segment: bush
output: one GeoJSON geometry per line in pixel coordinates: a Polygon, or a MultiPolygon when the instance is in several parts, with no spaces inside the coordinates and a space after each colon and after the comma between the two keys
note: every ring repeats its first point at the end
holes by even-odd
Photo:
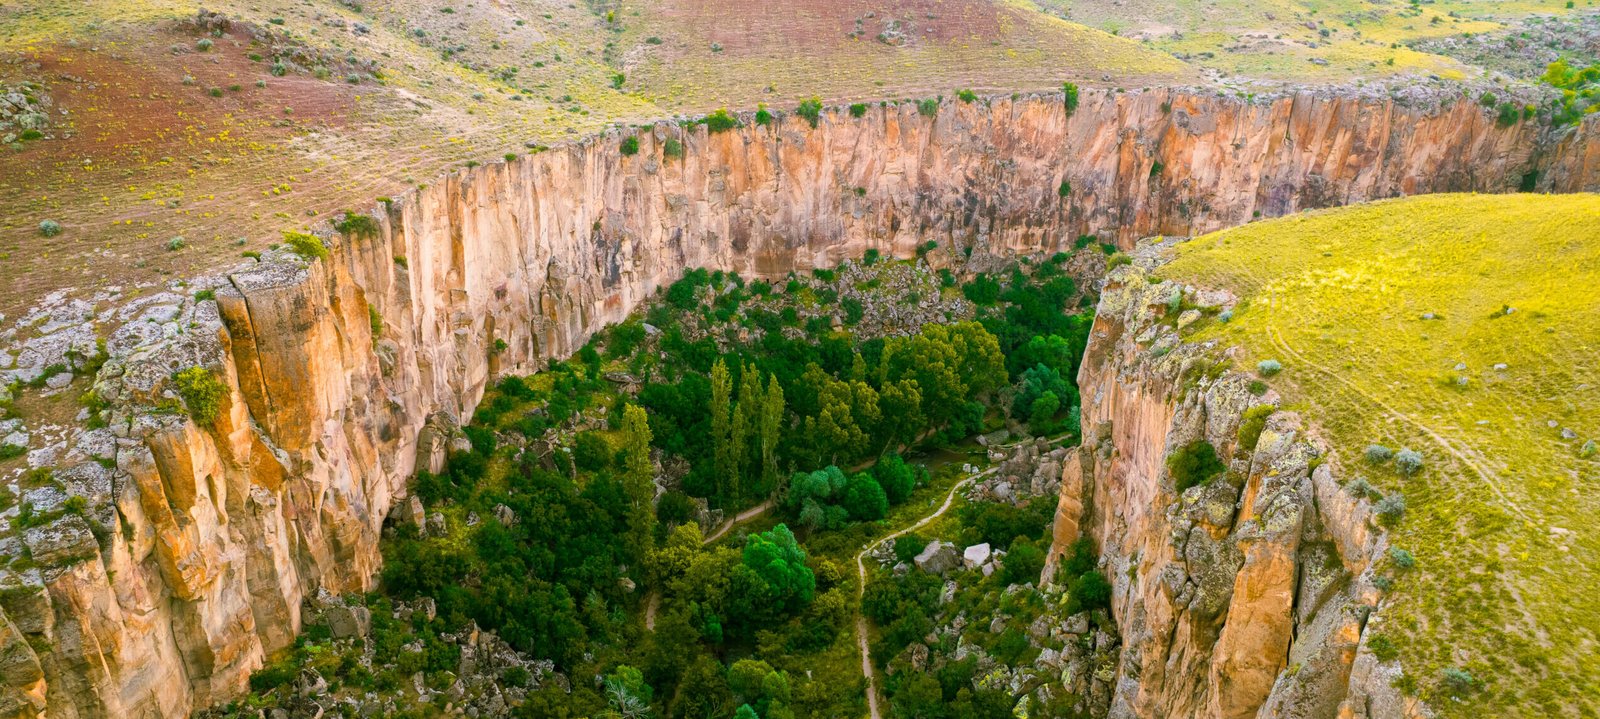
{"type": "Polygon", "coordinates": [[[1003,559],[1002,570],[1002,580],[1005,585],[1035,583],[1039,580],[1045,561],[1045,553],[1030,539],[1024,537],[1014,541],[1003,559]]]}
{"type": "Polygon", "coordinates": [[[704,122],[711,133],[717,133],[738,128],[739,124],[738,120],[728,112],[724,107],[713,112],[705,117],[704,122]]]}
{"type": "Polygon", "coordinates": [[[1272,405],[1257,405],[1247,410],[1237,433],[1238,446],[1246,450],[1254,451],[1258,445],[1260,436],[1264,430],[1267,419],[1276,411],[1276,407],[1272,405]]]}
{"type": "Polygon", "coordinates": [[[964,297],[975,304],[983,306],[993,305],[999,300],[1001,289],[998,282],[986,274],[979,274],[973,281],[962,285],[962,292],[964,297]]]}
{"type": "Polygon", "coordinates": [[[613,452],[610,444],[600,433],[592,431],[587,431],[577,434],[573,454],[573,458],[578,468],[587,471],[597,471],[610,466],[613,452]]]}
{"type": "Polygon", "coordinates": [[[624,139],[620,145],[620,152],[625,156],[632,156],[638,153],[639,149],[639,142],[636,136],[631,136],[624,139]]]}
{"type": "Polygon", "coordinates": [[[977,97],[975,93],[971,90],[963,89],[958,92],[957,96],[960,101],[964,103],[972,103],[976,101],[977,97]]]}
{"type": "Polygon", "coordinates": [[[894,543],[893,549],[897,562],[909,564],[927,547],[929,540],[915,533],[909,533],[896,539],[894,543]]]}
{"type": "Polygon", "coordinates": [[[227,388],[205,367],[195,366],[181,371],[172,376],[177,385],[179,393],[195,422],[202,426],[208,426],[215,422],[220,413],[222,399],[227,393],[227,388]]]}
{"type": "Polygon", "coordinates": [[[868,108],[867,104],[861,103],[856,103],[849,106],[849,113],[852,118],[859,118],[864,117],[868,108]]]}
{"type": "Polygon", "coordinates": [[[330,256],[328,250],[320,238],[310,234],[291,231],[284,231],[283,237],[290,250],[308,261],[314,261],[320,259],[326,259],[330,256]]]}
{"type": "Polygon", "coordinates": [[[1271,377],[1281,372],[1283,368],[1282,363],[1274,359],[1267,359],[1259,362],[1257,368],[1258,374],[1264,377],[1271,377]]]}
{"type": "Polygon", "coordinates": [[[1108,256],[1107,261],[1107,272],[1111,271],[1119,267],[1132,264],[1132,258],[1124,253],[1117,252],[1108,256]]]}
{"type": "Polygon", "coordinates": [[[1368,640],[1367,645],[1372,654],[1380,661],[1390,661],[1398,657],[1398,649],[1390,638],[1382,634],[1374,634],[1368,640]]]}
{"type": "Polygon", "coordinates": [[[755,121],[758,126],[767,126],[771,124],[773,116],[764,103],[760,103],[754,117],[755,121]]]}
{"type": "Polygon", "coordinates": [[[1219,459],[1213,445],[1203,439],[1185,445],[1167,457],[1166,465],[1177,492],[1181,493],[1191,487],[1203,485],[1222,473],[1226,468],[1219,459]]]}
{"type": "Polygon", "coordinates": [[[1456,667],[1451,667],[1443,670],[1441,676],[1441,687],[1449,694],[1454,697],[1458,697],[1471,691],[1476,685],[1476,679],[1466,670],[1456,667]]]}
{"type": "Polygon", "coordinates": [[[181,236],[176,236],[168,240],[164,247],[167,251],[174,252],[182,249],[187,246],[186,239],[181,236]]]}
{"type": "Polygon", "coordinates": [[[1063,84],[1062,88],[1064,96],[1064,107],[1066,115],[1070,117],[1075,111],[1079,104],[1079,89],[1075,84],[1068,82],[1063,84]]]}
{"type": "Polygon", "coordinates": [[[681,158],[684,154],[684,148],[681,142],[674,138],[669,138],[664,141],[662,148],[662,153],[664,157],[671,158],[681,158]]]}
{"type": "Polygon", "coordinates": [[[1394,527],[1404,515],[1406,511],[1406,502],[1404,496],[1399,493],[1393,493],[1379,500],[1375,506],[1375,510],[1379,523],[1386,527],[1394,527]]]}
{"type": "Polygon", "coordinates": [[[212,49],[214,45],[213,41],[207,38],[203,38],[196,42],[196,49],[200,52],[207,52],[212,49]]]}
{"type": "Polygon", "coordinates": [[[47,219],[40,222],[38,226],[39,234],[45,237],[53,237],[61,233],[62,229],[60,224],[52,220],[47,219]]]}
{"type": "Polygon", "coordinates": [[[822,104],[819,97],[813,97],[801,102],[796,110],[796,114],[805,119],[812,128],[818,127],[822,104]]]}
{"type": "Polygon", "coordinates": [[[1060,184],[1058,188],[1058,197],[1065,198],[1071,195],[1072,189],[1069,181],[1064,179],[1060,184]]]}
{"type": "Polygon", "coordinates": [[[1394,450],[1386,446],[1374,443],[1369,445],[1364,452],[1364,457],[1366,461],[1372,464],[1382,464],[1394,457],[1394,450]]]}
{"type": "Polygon", "coordinates": [[[1069,586],[1069,599],[1066,611],[1068,615],[1084,611],[1109,608],[1112,589],[1110,583],[1102,573],[1096,570],[1091,570],[1076,578],[1069,586]]]}
{"type": "Polygon", "coordinates": [[[1395,468],[1402,474],[1408,476],[1413,475],[1421,471],[1425,463],[1423,455],[1417,451],[1406,448],[1395,454],[1395,468]]]}
{"type": "Polygon", "coordinates": [[[1388,556],[1395,566],[1400,569],[1410,569],[1414,567],[1417,562],[1413,553],[1407,550],[1396,547],[1391,547],[1388,551],[1388,556]]]}
{"type": "Polygon", "coordinates": [[[335,229],[346,236],[356,239],[376,239],[380,234],[380,229],[377,221],[367,214],[359,214],[346,211],[342,219],[334,223],[335,229]]]}
{"type": "Polygon", "coordinates": [[[919,114],[929,117],[935,116],[938,112],[940,101],[936,98],[928,98],[918,102],[917,106],[919,114]]]}

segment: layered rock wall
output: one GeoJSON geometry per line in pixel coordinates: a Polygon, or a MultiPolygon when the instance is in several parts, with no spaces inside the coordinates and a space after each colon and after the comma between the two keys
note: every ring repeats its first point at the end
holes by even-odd
{"type": "MultiPolygon", "coordinates": [[[[1168,308],[1173,294],[1186,291],[1168,282],[1151,284],[1138,266],[1118,269],[1108,278],[1080,374],[1085,442],[1066,459],[1052,555],[1059,555],[1083,532],[1100,547],[1102,570],[1114,586],[1112,610],[1124,644],[1109,716],[1173,719],[1246,719],[1252,717],[1355,717],[1385,719],[1420,716],[1422,709],[1388,684],[1399,671],[1397,663],[1380,661],[1361,644],[1367,621],[1382,603],[1376,582],[1386,539],[1373,523],[1370,499],[1344,490],[1335,479],[1338,469],[1292,411],[1269,415],[1254,447],[1239,432],[1251,407],[1277,403],[1276,392],[1252,395],[1249,375],[1223,370],[1227,349],[1183,343],[1168,308]],[[1180,493],[1165,460],[1202,440],[1211,445],[1227,467],[1225,475],[1180,493]]],[[[1186,300],[1219,311],[1231,298],[1190,288],[1186,300]]]]}
{"type": "MultiPolygon", "coordinates": [[[[871,248],[902,257],[933,240],[941,259],[1066,250],[1088,233],[1123,243],[1152,234],[1185,235],[1306,208],[1401,194],[1450,190],[1507,191],[1531,176],[1539,188],[1570,192],[1600,184],[1593,132],[1550,137],[1530,123],[1500,128],[1480,108],[1463,102],[1438,111],[1304,95],[1255,104],[1201,94],[1088,92],[1070,116],[1058,96],[946,105],[931,119],[908,104],[874,107],[858,120],[831,111],[815,130],[796,117],[717,134],[663,123],[639,133],[639,154],[624,156],[617,133],[453,175],[374,209],[378,235],[355,238],[324,232],[332,255],[309,261],[282,249],[218,279],[212,301],[167,292],[92,311],[124,319],[107,341],[110,359],[94,382],[106,426],[79,428],[56,458],[54,476],[32,478],[22,497],[38,519],[27,528],[8,512],[7,554],[32,556],[0,571],[0,714],[63,717],[171,717],[240,693],[265,657],[287,645],[299,628],[301,602],[310,592],[364,590],[374,582],[382,523],[418,465],[438,465],[449,425],[470,414],[490,378],[502,372],[536,372],[545,358],[565,355],[690,266],[767,276],[832,264],[871,248]],[[223,381],[216,421],[199,424],[185,413],[172,374],[203,365],[223,381]],[[682,157],[662,156],[668,138],[683,142],[682,157]]],[[[1128,653],[1145,689],[1125,699],[1142,712],[1166,701],[1183,713],[1216,703],[1218,714],[1239,715],[1274,670],[1242,654],[1220,666],[1181,634],[1162,649],[1128,653]],[[1223,681],[1244,682],[1237,701],[1207,690],[1223,681]]],[[[1160,464],[1153,450],[1176,417],[1212,416],[1154,400],[1161,386],[1103,393],[1092,411],[1109,425],[1125,466],[1148,470],[1160,464]]],[[[1228,560],[1259,569],[1233,595],[1268,594],[1253,611],[1278,619],[1271,642],[1285,644],[1282,618],[1296,609],[1283,588],[1301,548],[1285,541],[1314,519],[1303,510],[1285,522],[1261,524],[1264,550],[1228,560]]],[[[1101,482],[1099,464],[1089,464],[1094,505],[1140,507],[1125,526],[1134,568],[1157,570],[1176,561],[1154,486],[1101,482]]],[[[1216,606],[1194,615],[1145,600],[1146,627],[1179,627],[1188,634],[1216,633],[1216,606]]],[[[1303,490],[1251,473],[1258,506],[1303,490]]],[[[1119,581],[1120,603],[1160,590],[1153,575],[1119,581]]],[[[1189,530],[1210,536],[1235,531],[1220,515],[1189,530]]],[[[1186,545],[1233,557],[1217,540],[1186,545]]],[[[1303,461],[1287,448],[1277,462],[1303,461]]],[[[1107,524],[1095,530],[1113,550],[1107,524]]]]}

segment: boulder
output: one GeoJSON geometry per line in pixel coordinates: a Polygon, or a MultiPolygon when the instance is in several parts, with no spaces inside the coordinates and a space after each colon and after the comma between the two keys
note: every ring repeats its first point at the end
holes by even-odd
{"type": "Polygon", "coordinates": [[[958,562],[958,557],[953,543],[945,542],[931,542],[915,557],[914,562],[918,568],[929,573],[942,574],[956,567],[958,562]]]}
{"type": "Polygon", "coordinates": [[[337,604],[326,611],[325,620],[334,638],[365,637],[370,630],[371,618],[370,610],[364,606],[346,606],[342,604],[337,604]]]}
{"type": "Polygon", "coordinates": [[[98,552],[98,543],[85,518],[75,514],[68,514],[44,526],[31,528],[24,533],[23,538],[33,560],[42,566],[53,566],[71,563],[95,556],[98,552]]]}
{"type": "Polygon", "coordinates": [[[988,562],[993,552],[990,544],[986,543],[973,545],[966,548],[963,553],[962,561],[965,568],[970,569],[976,568],[984,565],[988,562]]]}

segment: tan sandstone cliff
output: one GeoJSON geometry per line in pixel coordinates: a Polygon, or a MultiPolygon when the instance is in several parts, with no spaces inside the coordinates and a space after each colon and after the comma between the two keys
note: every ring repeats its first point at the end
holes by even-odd
{"type": "Polygon", "coordinates": [[[1102,569],[1114,586],[1113,614],[1124,642],[1111,717],[1238,719],[1261,717],[1393,718],[1421,716],[1423,709],[1388,684],[1400,668],[1361,649],[1362,631],[1383,597],[1373,582],[1386,544],[1367,497],[1346,492],[1335,479],[1338,469],[1295,412],[1272,413],[1255,447],[1242,447],[1238,432],[1249,407],[1277,402],[1275,391],[1256,398],[1248,389],[1252,376],[1221,369],[1227,348],[1182,343],[1168,303],[1180,291],[1195,305],[1216,310],[1232,304],[1228,295],[1148,281],[1144,271],[1131,265],[1108,276],[1079,380],[1083,396],[1084,443],[1066,461],[1052,552],[1059,553],[1083,532],[1094,539],[1102,554],[1102,569]],[[1177,493],[1165,458],[1199,439],[1211,443],[1229,470],[1208,484],[1177,493]]]}
{"type": "MultiPolygon", "coordinates": [[[[0,553],[30,556],[0,572],[0,716],[173,717],[240,693],[263,658],[292,641],[306,595],[369,588],[378,565],[380,528],[418,465],[440,462],[451,425],[469,414],[495,373],[536,371],[545,357],[564,356],[691,266],[768,276],[833,263],[871,248],[903,257],[932,239],[952,258],[1067,249],[1083,233],[1118,239],[1188,234],[1303,209],[1404,193],[1514,189],[1532,171],[1540,188],[1567,191],[1600,186],[1594,129],[1552,137],[1530,123],[1498,128],[1482,109],[1461,101],[1437,112],[1305,94],[1255,104],[1213,96],[1089,91],[1069,118],[1058,95],[945,106],[931,119],[908,104],[875,107],[859,120],[829,112],[815,130],[796,117],[719,134],[664,123],[639,132],[640,154],[623,157],[618,132],[451,176],[373,210],[380,236],[355,240],[323,232],[333,250],[326,260],[307,261],[282,250],[213,278],[216,299],[196,302],[187,291],[60,301],[30,327],[101,327],[111,358],[95,380],[107,427],[73,429],[62,447],[47,448],[54,475],[25,486],[22,499],[51,520],[23,530],[8,512],[0,553]],[[213,370],[229,389],[216,423],[197,427],[176,400],[171,374],[196,364],[213,370]],[[661,157],[667,138],[682,139],[684,158],[661,157]],[[85,497],[87,510],[56,516],[73,496],[85,497]]],[[[1262,697],[1332,696],[1316,686],[1272,688],[1278,662],[1229,647],[1305,647],[1295,578],[1316,513],[1292,500],[1310,490],[1252,469],[1248,495],[1264,515],[1243,543],[1235,519],[1201,505],[1169,518],[1157,485],[1091,481],[1094,506],[1139,507],[1119,524],[1094,525],[1109,555],[1132,559],[1118,571],[1119,606],[1130,639],[1120,703],[1143,716],[1242,715],[1262,697]],[[1220,612],[1259,594],[1244,610],[1261,617],[1262,637],[1218,634],[1220,612]],[[1166,572],[1182,551],[1240,569],[1191,580],[1166,572]],[[1191,539],[1174,546],[1167,533],[1180,526],[1191,539]]],[[[1154,381],[1117,389],[1085,376],[1093,427],[1107,419],[1118,466],[1154,469],[1168,425],[1209,432],[1208,412],[1156,400],[1168,388],[1154,381]]],[[[93,348],[36,335],[14,377],[93,348]]],[[[1283,426],[1257,455],[1303,475],[1306,458],[1294,432],[1283,426]]],[[[1329,621],[1318,655],[1348,653],[1354,625],[1329,621]]],[[[1104,472],[1086,451],[1085,478],[1104,472]]]]}

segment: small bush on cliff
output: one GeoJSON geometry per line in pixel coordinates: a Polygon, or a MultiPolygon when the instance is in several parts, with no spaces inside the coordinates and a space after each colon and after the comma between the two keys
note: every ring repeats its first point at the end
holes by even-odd
{"type": "Polygon", "coordinates": [[[754,117],[755,121],[758,126],[769,126],[772,122],[773,116],[764,103],[759,103],[754,117]]]}
{"type": "Polygon", "coordinates": [[[226,394],[226,387],[205,367],[195,366],[176,373],[173,379],[183,400],[195,422],[202,426],[208,426],[215,422],[220,412],[222,399],[226,394]]]}
{"type": "Polygon", "coordinates": [[[1068,82],[1063,84],[1062,88],[1064,96],[1064,106],[1066,115],[1070,117],[1075,111],[1079,104],[1079,89],[1075,84],[1068,82]]]}
{"type": "Polygon", "coordinates": [[[1069,586],[1069,599],[1066,611],[1069,615],[1084,611],[1109,608],[1112,589],[1110,582],[1102,573],[1096,570],[1090,570],[1071,582],[1069,586]]]}
{"type": "Polygon", "coordinates": [[[724,108],[715,111],[705,117],[704,122],[711,133],[717,133],[737,128],[739,125],[739,121],[724,108]]]}
{"type": "Polygon", "coordinates": [[[1386,527],[1394,527],[1404,515],[1406,510],[1406,501],[1403,495],[1398,492],[1384,497],[1375,504],[1375,510],[1379,523],[1386,527]]]}
{"type": "Polygon", "coordinates": [[[620,152],[625,156],[631,156],[636,155],[639,151],[639,142],[636,136],[630,136],[622,141],[620,145],[620,152]]]}
{"type": "Polygon", "coordinates": [[[977,96],[972,90],[963,89],[957,93],[957,96],[960,101],[964,103],[972,103],[977,100],[977,96]]]}
{"type": "Polygon", "coordinates": [[[1180,493],[1191,487],[1203,485],[1222,473],[1226,468],[1218,457],[1213,445],[1203,439],[1185,445],[1169,455],[1166,464],[1176,489],[1180,493]]]}
{"type": "Polygon", "coordinates": [[[328,258],[329,254],[327,247],[323,244],[322,240],[314,235],[292,231],[284,231],[283,236],[285,242],[292,251],[309,261],[328,258]]]}
{"type": "Polygon", "coordinates": [[[1255,451],[1268,418],[1276,411],[1276,407],[1272,405],[1258,405],[1247,410],[1237,434],[1238,446],[1244,450],[1255,451]]]}
{"type": "Polygon", "coordinates": [[[813,97],[801,102],[796,110],[796,114],[805,119],[812,128],[818,127],[822,103],[818,97],[813,97]]]}
{"type": "Polygon", "coordinates": [[[681,158],[684,154],[684,148],[681,142],[674,138],[669,138],[664,141],[662,148],[662,153],[665,158],[681,158]]]}
{"type": "Polygon", "coordinates": [[[940,98],[930,98],[919,101],[917,105],[919,114],[929,117],[935,116],[938,112],[940,102],[940,98]]]}
{"type": "MultiPolygon", "coordinates": [[[[1058,188],[1058,196],[1062,198],[1070,197],[1072,190],[1070,182],[1064,179],[1060,184],[1058,188]]],[[[1079,245],[1080,248],[1083,245],[1079,245]]]]}
{"type": "Polygon", "coordinates": [[[851,117],[856,118],[864,117],[868,108],[867,104],[861,103],[856,103],[849,106],[849,112],[851,117]]]}
{"type": "Polygon", "coordinates": [[[376,239],[380,233],[380,229],[377,223],[371,216],[364,214],[359,214],[346,211],[342,219],[334,224],[335,229],[348,237],[355,239],[376,239]]]}

